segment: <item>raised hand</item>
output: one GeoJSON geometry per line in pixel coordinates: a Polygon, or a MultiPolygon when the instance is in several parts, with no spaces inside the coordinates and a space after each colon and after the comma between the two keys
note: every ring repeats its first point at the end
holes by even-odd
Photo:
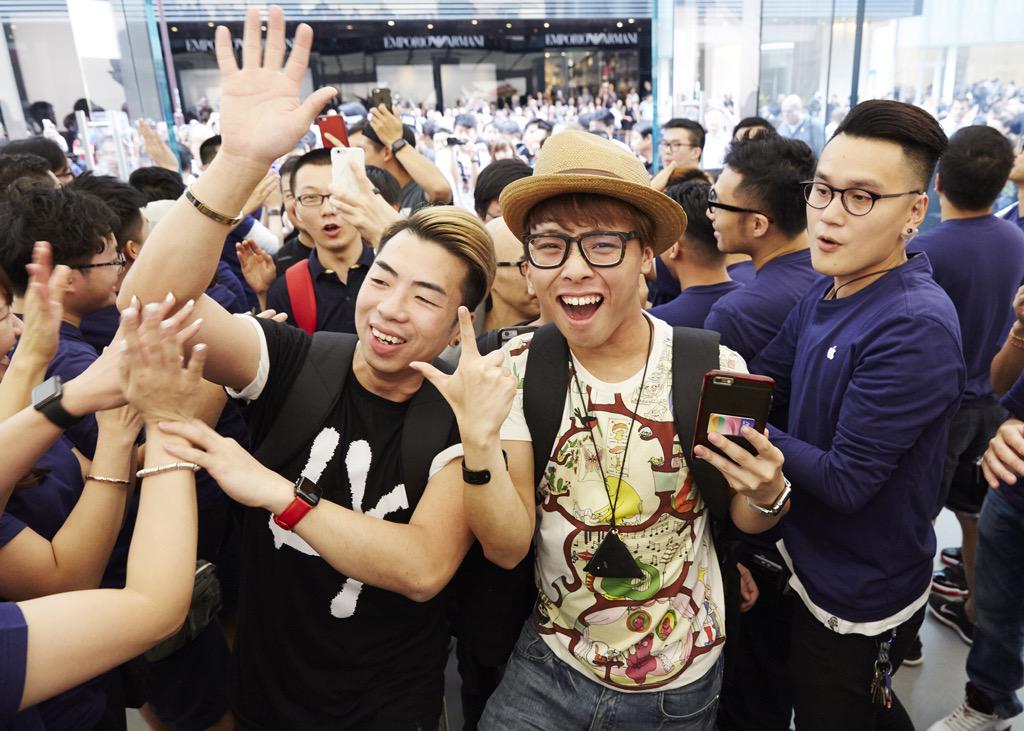
{"type": "Polygon", "coordinates": [[[119,366],[121,387],[129,403],[141,412],[148,423],[170,420],[188,420],[196,414],[200,403],[200,383],[207,350],[204,344],[194,345],[188,364],[184,365],[183,346],[174,336],[174,321],[161,321],[161,307],[157,303],[145,306],[141,315],[133,307],[123,312],[122,325],[121,356],[119,366]]]}
{"type": "Polygon", "coordinates": [[[236,245],[236,252],[244,278],[248,284],[258,296],[266,293],[277,277],[276,265],[272,257],[258,246],[252,239],[247,239],[236,245]]]}
{"type": "Polygon", "coordinates": [[[270,170],[263,178],[250,195],[246,202],[243,206],[242,211],[245,215],[251,215],[259,208],[266,203],[268,199],[275,190],[279,190],[280,182],[277,174],[270,170]]]}
{"type": "Polygon", "coordinates": [[[125,405],[118,408],[96,412],[96,418],[100,432],[105,433],[121,440],[125,445],[130,446],[134,443],[140,432],[143,425],[143,421],[141,413],[131,405],[125,405]]]}
{"type": "Polygon", "coordinates": [[[332,202],[345,220],[358,230],[362,237],[376,250],[379,246],[384,231],[393,223],[400,219],[401,215],[378,194],[374,192],[374,186],[365,173],[365,169],[354,160],[348,159],[347,163],[355,176],[359,190],[357,194],[332,185],[327,188],[332,193],[332,202]]]}
{"type": "Polygon", "coordinates": [[[268,11],[266,45],[263,49],[259,8],[249,7],[245,18],[241,69],[235,59],[230,31],[221,25],[216,31],[216,55],[222,83],[220,126],[223,143],[219,154],[244,160],[268,169],[274,160],[293,149],[298,140],[307,132],[315,116],[338,92],[332,86],[318,90],[304,100],[300,99],[300,88],[308,63],[313,34],[309,25],[303,23],[297,27],[291,52],[286,63],[285,18],[280,6],[271,6],[268,11]]]}
{"type": "Polygon", "coordinates": [[[390,148],[392,144],[403,137],[404,127],[402,119],[384,104],[369,110],[368,115],[368,121],[371,127],[377,134],[381,142],[385,147],[390,148]]]}
{"type": "Polygon", "coordinates": [[[180,170],[177,157],[152,126],[144,120],[140,119],[136,122],[147,153],[154,165],[170,170],[176,173],[180,170]]]}
{"type": "Polygon", "coordinates": [[[36,242],[31,263],[26,266],[29,276],[29,284],[25,295],[24,323],[15,358],[28,358],[35,362],[48,364],[56,354],[63,311],[63,300],[72,273],[66,265],[52,267],[52,252],[49,242],[36,242]]]}
{"type": "Polygon", "coordinates": [[[426,362],[412,362],[411,367],[419,372],[433,384],[449,403],[456,417],[463,439],[485,440],[497,439],[502,425],[509,414],[517,386],[514,376],[504,365],[504,353],[499,350],[483,356],[478,351],[469,310],[464,306],[459,306],[459,317],[461,336],[461,355],[455,374],[447,375],[426,362]]]}
{"type": "Polygon", "coordinates": [[[771,506],[784,490],[785,482],[782,472],[784,458],[782,452],[770,442],[766,435],[760,433],[745,425],[740,432],[756,450],[757,455],[751,455],[746,449],[717,433],[708,434],[709,441],[727,456],[722,456],[702,446],[694,447],[694,455],[710,463],[720,471],[732,489],[745,496],[752,502],[767,506],[771,506]]]}
{"type": "Polygon", "coordinates": [[[981,464],[984,476],[990,487],[998,488],[1000,484],[1015,485],[1019,477],[1024,475],[1024,422],[1018,419],[1012,418],[1002,424],[990,441],[981,464]]]}

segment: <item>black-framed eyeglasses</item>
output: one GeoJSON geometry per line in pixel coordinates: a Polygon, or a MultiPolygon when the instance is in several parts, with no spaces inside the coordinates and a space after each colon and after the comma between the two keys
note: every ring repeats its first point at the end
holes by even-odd
{"type": "Polygon", "coordinates": [[[572,244],[576,243],[582,256],[593,267],[615,267],[623,261],[628,242],[639,237],[638,232],[600,231],[587,231],[575,237],[559,232],[540,233],[527,235],[524,240],[529,263],[540,269],[552,269],[560,267],[568,260],[572,244]]]}
{"type": "Polygon", "coordinates": [[[659,148],[671,150],[674,153],[685,147],[690,148],[697,147],[697,145],[690,143],[686,143],[678,141],[673,141],[663,140],[659,142],[659,148]]]}
{"type": "Polygon", "coordinates": [[[297,202],[304,207],[318,207],[322,206],[324,201],[330,198],[331,194],[323,194],[307,193],[296,197],[297,202]]]}
{"type": "Polygon", "coordinates": [[[496,267],[517,267],[520,273],[521,274],[525,274],[525,266],[528,261],[524,258],[514,261],[500,261],[496,262],[496,267]]]}
{"type": "Polygon", "coordinates": [[[914,190],[891,194],[879,194],[859,188],[837,188],[821,181],[807,181],[800,184],[807,204],[813,208],[822,210],[828,207],[838,193],[843,207],[852,216],[864,216],[871,212],[875,204],[878,200],[902,197],[909,195],[921,195],[924,191],[914,190]]]}
{"type": "Polygon", "coordinates": [[[123,270],[126,264],[126,258],[122,255],[113,261],[70,266],[71,269],[82,271],[96,268],[116,266],[123,270]]]}
{"type": "Polygon", "coordinates": [[[717,194],[714,188],[710,188],[708,195],[708,208],[710,212],[716,209],[732,212],[741,213],[751,213],[760,215],[767,219],[769,222],[774,223],[774,219],[761,211],[754,209],[741,207],[728,204],[722,203],[717,200],[717,194]]]}

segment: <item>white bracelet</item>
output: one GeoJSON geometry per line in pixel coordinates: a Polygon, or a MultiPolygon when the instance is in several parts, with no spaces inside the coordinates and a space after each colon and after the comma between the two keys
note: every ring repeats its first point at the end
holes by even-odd
{"type": "Polygon", "coordinates": [[[141,469],[136,474],[136,478],[141,480],[146,477],[171,471],[187,469],[197,473],[201,467],[197,464],[189,462],[175,462],[169,464],[141,469]]]}
{"type": "Polygon", "coordinates": [[[126,479],[113,478],[94,475],[92,474],[88,474],[84,477],[86,482],[91,481],[102,483],[122,485],[130,485],[130,480],[126,479]]]}

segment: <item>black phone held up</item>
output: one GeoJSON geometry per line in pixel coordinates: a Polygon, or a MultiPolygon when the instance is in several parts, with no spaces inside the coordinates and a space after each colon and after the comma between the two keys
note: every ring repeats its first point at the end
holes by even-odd
{"type": "Polygon", "coordinates": [[[720,370],[712,370],[705,375],[695,431],[694,446],[701,445],[721,455],[722,451],[712,445],[708,438],[708,433],[717,433],[745,448],[751,454],[757,453],[748,440],[740,435],[743,426],[748,426],[760,433],[764,431],[771,407],[774,382],[770,377],[746,374],[720,370]]]}
{"type": "Polygon", "coordinates": [[[339,115],[329,115],[325,116],[319,116],[315,119],[315,123],[320,130],[324,148],[330,149],[336,146],[326,135],[329,134],[340,142],[345,147],[349,147],[349,142],[347,134],[347,130],[344,119],[339,115]]]}
{"type": "Polygon", "coordinates": [[[393,107],[391,91],[389,88],[375,88],[371,90],[371,101],[374,108],[378,108],[381,104],[385,105],[388,109],[393,111],[393,107]]]}

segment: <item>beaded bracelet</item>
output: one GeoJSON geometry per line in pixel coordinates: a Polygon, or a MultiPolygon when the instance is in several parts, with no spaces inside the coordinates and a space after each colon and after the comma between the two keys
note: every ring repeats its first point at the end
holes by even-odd
{"type": "Polygon", "coordinates": [[[194,472],[199,472],[200,466],[196,464],[189,462],[175,462],[169,464],[141,469],[136,474],[137,479],[142,479],[146,477],[167,472],[178,470],[188,469],[194,472]]]}
{"type": "Polygon", "coordinates": [[[234,227],[242,220],[242,216],[231,217],[218,212],[209,207],[199,200],[192,192],[190,188],[186,188],[184,195],[187,201],[193,205],[199,212],[217,223],[228,225],[234,227]]]}

